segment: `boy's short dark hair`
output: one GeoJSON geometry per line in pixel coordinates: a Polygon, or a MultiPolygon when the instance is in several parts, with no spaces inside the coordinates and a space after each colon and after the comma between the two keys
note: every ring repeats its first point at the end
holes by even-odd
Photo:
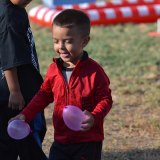
{"type": "Polygon", "coordinates": [[[57,26],[70,28],[73,27],[77,27],[83,36],[89,36],[90,32],[90,20],[88,16],[83,12],[79,10],[73,9],[66,9],[61,12],[55,17],[53,21],[53,25],[57,25],[57,26]]]}

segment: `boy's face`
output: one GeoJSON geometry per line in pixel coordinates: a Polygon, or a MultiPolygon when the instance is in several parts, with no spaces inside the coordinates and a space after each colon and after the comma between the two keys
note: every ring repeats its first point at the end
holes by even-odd
{"type": "Polygon", "coordinates": [[[64,62],[66,66],[70,67],[74,67],[75,66],[77,62],[80,58],[83,52],[83,48],[85,47],[89,40],[89,37],[82,37],[81,32],[78,31],[77,27],[68,28],[64,27],[56,26],[58,25],[53,25],[53,29],[52,32],[54,49],[59,55],[64,62]]]}

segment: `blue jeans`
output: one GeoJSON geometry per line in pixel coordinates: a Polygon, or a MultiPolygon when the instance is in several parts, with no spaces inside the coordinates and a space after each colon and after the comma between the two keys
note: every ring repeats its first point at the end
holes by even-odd
{"type": "Polygon", "coordinates": [[[30,125],[31,125],[32,132],[35,139],[39,146],[42,146],[42,143],[44,136],[42,138],[42,131],[45,135],[46,129],[46,125],[45,127],[43,121],[45,121],[45,119],[43,119],[42,114],[43,113],[38,113],[32,121],[30,125]]]}

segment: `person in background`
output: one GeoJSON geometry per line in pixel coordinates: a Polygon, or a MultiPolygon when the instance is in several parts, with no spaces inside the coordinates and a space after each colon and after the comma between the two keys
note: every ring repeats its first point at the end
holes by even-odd
{"type": "Polygon", "coordinates": [[[88,53],[84,50],[90,39],[90,21],[87,15],[81,11],[72,9],[67,9],[58,14],[53,21],[52,31],[53,43],[55,52],[59,55],[59,58],[54,58],[52,63],[49,67],[43,83],[39,91],[38,92],[27,106],[20,114],[9,120],[20,119],[29,122],[34,118],[37,113],[43,111],[44,109],[49,103],[54,102],[53,114],[54,136],[54,141],[50,150],[49,160],[100,160],[101,158],[102,145],[104,137],[103,124],[105,116],[108,114],[112,106],[112,102],[111,89],[109,88],[110,80],[102,68],[97,62],[90,58],[88,53]],[[73,105],[78,107],[85,113],[85,120],[81,124],[81,129],[78,131],[74,131],[70,129],[65,125],[62,114],[66,105],[73,105]]]}
{"type": "Polygon", "coordinates": [[[1,0],[0,3],[0,160],[16,160],[19,155],[20,160],[45,160],[46,156],[42,150],[41,146],[46,130],[46,124],[44,114],[43,112],[36,113],[35,117],[30,123],[32,134],[26,138],[22,140],[17,141],[9,137],[7,133],[8,120],[12,117],[17,115],[22,111],[39,89],[43,81],[39,71],[39,66],[34,41],[31,30],[29,22],[27,13],[25,7],[31,0],[1,0]]]}

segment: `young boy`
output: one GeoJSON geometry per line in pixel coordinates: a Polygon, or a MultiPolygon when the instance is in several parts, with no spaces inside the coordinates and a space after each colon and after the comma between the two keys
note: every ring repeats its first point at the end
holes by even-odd
{"type": "Polygon", "coordinates": [[[24,8],[31,0],[1,0],[0,3],[0,160],[17,160],[18,155],[21,160],[41,160],[46,158],[40,146],[44,137],[46,130],[44,115],[43,113],[37,113],[34,119],[30,124],[34,134],[21,141],[16,141],[10,138],[7,133],[8,120],[12,117],[20,113],[20,112],[27,104],[32,98],[39,89],[40,85],[42,84],[43,80],[39,72],[39,68],[37,58],[34,42],[31,30],[30,28],[27,14],[24,8]]]}
{"type": "Polygon", "coordinates": [[[17,116],[12,119],[20,119],[29,122],[32,120],[36,113],[43,110],[49,103],[54,102],[53,120],[54,128],[54,141],[50,151],[49,160],[59,160],[61,159],[66,160],[100,160],[101,158],[102,142],[104,138],[103,125],[104,118],[110,110],[112,106],[112,102],[111,91],[109,87],[109,79],[102,68],[95,61],[88,57],[88,53],[82,49],[88,44],[90,37],[89,38],[90,30],[90,21],[87,15],[80,11],[71,9],[67,9],[58,14],[54,19],[52,31],[54,49],[60,58],[54,59],[52,64],[50,65],[44,81],[39,91],[23,111],[17,116]],[[63,110],[66,105],[74,105],[83,110],[87,118],[82,122],[80,131],[73,131],[66,126],[63,120],[62,115],[63,110]]]}

